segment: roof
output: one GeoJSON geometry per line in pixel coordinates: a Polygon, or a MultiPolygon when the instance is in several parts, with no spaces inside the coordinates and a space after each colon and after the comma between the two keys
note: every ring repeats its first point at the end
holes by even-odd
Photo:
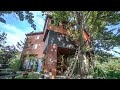
{"type": "Polygon", "coordinates": [[[44,31],[46,24],[48,18],[52,18],[52,16],[51,15],[47,15],[46,17],[44,26],[43,31],[44,31]]]}
{"type": "Polygon", "coordinates": [[[37,32],[33,33],[35,32],[31,32],[27,34],[24,35],[28,36],[35,35],[43,34],[43,32],[37,32]]]}

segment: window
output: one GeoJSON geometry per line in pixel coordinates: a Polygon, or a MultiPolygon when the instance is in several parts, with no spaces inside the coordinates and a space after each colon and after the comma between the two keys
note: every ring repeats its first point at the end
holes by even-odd
{"type": "Polygon", "coordinates": [[[38,40],[40,36],[37,36],[37,38],[38,40]]]}
{"type": "Polygon", "coordinates": [[[33,47],[33,49],[37,49],[37,44],[34,44],[33,47]]]}

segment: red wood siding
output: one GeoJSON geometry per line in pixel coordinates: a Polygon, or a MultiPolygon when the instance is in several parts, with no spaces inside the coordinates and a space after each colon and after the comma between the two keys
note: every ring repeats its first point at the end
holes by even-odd
{"type": "Polygon", "coordinates": [[[57,45],[53,44],[55,45],[48,45],[48,50],[46,56],[45,66],[48,71],[50,71],[51,69],[53,76],[54,74],[54,79],[56,77],[56,73],[57,59],[57,45]]]}

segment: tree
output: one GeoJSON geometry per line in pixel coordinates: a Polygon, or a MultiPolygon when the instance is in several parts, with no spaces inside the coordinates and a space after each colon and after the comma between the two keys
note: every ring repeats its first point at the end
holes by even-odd
{"type": "Polygon", "coordinates": [[[7,34],[3,32],[1,33],[0,34],[0,63],[4,63],[4,64],[8,63],[10,59],[15,58],[16,55],[18,51],[15,47],[15,46],[6,45],[8,46],[4,45],[6,44],[6,41],[7,37],[6,39],[7,34]]]}
{"type": "MultiPolygon", "coordinates": [[[[15,57],[18,51],[15,47],[16,46],[8,46],[10,45],[6,46],[5,47],[6,40],[5,42],[6,37],[7,33],[6,35],[3,31],[3,33],[0,33],[0,57],[1,63],[8,63],[9,60],[15,57]]],[[[7,14],[12,14],[12,13],[17,15],[20,21],[22,21],[27,20],[30,25],[31,23],[31,27],[35,30],[36,30],[36,25],[34,23],[33,17],[34,19],[34,17],[32,12],[28,11],[0,11],[0,22],[1,22],[6,24],[6,20],[4,19],[4,15],[7,14]]],[[[21,51],[23,47],[23,42],[18,42],[17,46],[21,51]]]]}
{"type": "MultiPolygon", "coordinates": [[[[69,30],[73,29],[71,30],[78,30],[78,31],[82,29],[86,29],[89,33],[90,32],[92,38],[93,36],[94,41],[98,40],[97,41],[95,44],[95,47],[100,48],[102,47],[103,48],[106,50],[112,49],[114,46],[119,45],[120,30],[119,28],[117,29],[113,29],[108,31],[106,27],[106,26],[115,25],[119,24],[120,22],[120,12],[114,11],[46,11],[48,12],[44,11],[46,12],[42,12],[53,16],[54,21],[54,25],[58,25],[59,23],[60,22],[65,21],[69,22],[66,25],[67,29],[69,30]],[[115,34],[112,32],[114,31],[117,30],[117,33],[115,34]],[[75,26],[77,26],[77,28],[72,28],[75,26]]],[[[73,34],[74,33],[71,33],[71,37],[73,34]]]]}
{"type": "Polygon", "coordinates": [[[6,42],[5,39],[6,41],[6,35],[8,35],[4,32],[1,33],[0,31],[0,50],[6,42]]]}
{"type": "Polygon", "coordinates": [[[18,43],[17,41],[17,45],[16,45],[21,52],[26,44],[25,45],[26,39],[26,37],[24,41],[24,42],[20,40],[18,43]]]}
{"type": "MultiPolygon", "coordinates": [[[[59,22],[68,22],[65,24],[65,28],[69,30],[70,34],[70,38],[71,37],[75,39],[77,38],[79,41],[79,47],[77,48],[81,48],[79,50],[79,55],[77,55],[79,58],[78,62],[80,65],[80,62],[83,63],[83,56],[86,54],[80,52],[85,52],[86,50],[93,49],[96,54],[103,57],[103,59],[105,55],[111,56],[106,53],[108,52],[104,53],[103,49],[104,50],[108,51],[109,50],[116,46],[120,46],[120,29],[117,29],[107,30],[106,26],[115,25],[119,24],[120,22],[120,12],[118,11],[43,11],[43,14],[50,15],[52,16],[54,21],[54,25],[59,25],[59,22]],[[85,41],[83,39],[83,31],[85,30],[89,33],[91,40],[91,44],[90,48],[88,48],[84,45],[85,41]],[[116,30],[117,30],[117,34],[114,33],[112,32],[116,30]]],[[[80,68],[84,67],[86,68],[88,67],[82,66],[80,68]]]]}
{"type": "Polygon", "coordinates": [[[18,51],[17,50],[15,47],[16,46],[5,46],[1,49],[0,56],[0,63],[2,63],[7,64],[9,61],[10,60],[13,58],[16,58],[16,55],[18,51]]]}
{"type": "Polygon", "coordinates": [[[0,22],[6,23],[6,21],[3,16],[6,14],[9,14],[13,13],[17,15],[20,21],[22,21],[27,20],[30,25],[31,23],[31,27],[35,30],[36,30],[36,25],[34,23],[33,17],[34,19],[34,17],[32,12],[28,11],[0,11],[0,22]]]}
{"type": "MultiPolygon", "coordinates": [[[[59,22],[63,22],[67,24],[64,25],[64,28],[68,29],[70,34],[70,37],[74,39],[78,39],[79,41],[79,54],[77,55],[79,58],[78,62],[80,65],[80,60],[82,64],[84,57],[85,53],[81,53],[81,52],[85,52],[88,50],[93,49],[96,54],[97,55],[101,56],[104,58],[110,56],[112,56],[106,52],[102,51],[105,50],[107,51],[114,48],[120,46],[120,29],[115,29],[107,30],[106,26],[115,25],[119,24],[120,22],[120,12],[118,11],[43,11],[44,14],[50,15],[53,17],[54,21],[53,25],[59,25],[59,22]],[[85,30],[89,33],[91,40],[91,44],[89,48],[88,49],[85,45],[85,41],[83,39],[83,31],[85,30]],[[116,33],[113,32],[116,30],[116,33]]],[[[34,18],[33,14],[29,11],[1,11],[0,14],[0,21],[4,23],[6,23],[6,19],[5,21],[3,17],[5,14],[9,14],[13,13],[17,15],[21,21],[26,20],[28,20],[28,24],[29,22],[34,29],[35,29],[36,25],[34,23],[33,18],[34,18]]],[[[4,36],[5,36],[5,34],[1,35],[4,36]]],[[[0,37],[0,39],[4,39],[2,38],[0,37]]],[[[80,66],[83,67],[85,66],[80,66]]],[[[116,52],[115,50],[114,52],[116,52]]],[[[118,51],[117,53],[119,53],[118,51]]]]}

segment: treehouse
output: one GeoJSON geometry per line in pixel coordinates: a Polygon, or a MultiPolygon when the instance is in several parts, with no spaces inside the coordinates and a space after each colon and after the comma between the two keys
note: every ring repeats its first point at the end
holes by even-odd
{"type": "MultiPolygon", "coordinates": [[[[59,56],[63,55],[64,57],[65,58],[66,58],[71,55],[74,55],[75,53],[75,49],[77,46],[77,42],[76,44],[75,40],[71,40],[69,34],[68,30],[69,31],[70,30],[65,29],[63,24],[62,24],[58,26],[51,25],[52,17],[48,16],[47,16],[44,27],[43,34],[44,32],[43,36],[43,40],[45,44],[44,45],[43,54],[45,54],[45,70],[50,71],[52,71],[53,77],[54,75],[53,79],[54,78],[56,77],[56,73],[58,75],[64,74],[63,73],[67,68],[68,66],[66,62],[61,60],[63,59],[59,56]]],[[[85,30],[83,31],[84,41],[86,42],[86,46],[89,47],[89,40],[90,40],[89,36],[85,30]]]]}

